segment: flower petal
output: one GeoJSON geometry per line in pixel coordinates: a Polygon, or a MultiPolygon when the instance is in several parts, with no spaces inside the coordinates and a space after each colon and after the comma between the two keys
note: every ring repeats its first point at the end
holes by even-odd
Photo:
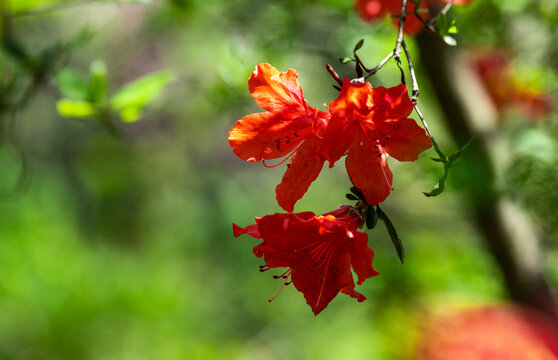
{"type": "Polygon", "coordinates": [[[354,283],[350,269],[350,258],[348,252],[344,250],[343,241],[345,238],[346,231],[343,227],[339,227],[335,232],[322,235],[323,242],[328,248],[323,252],[328,255],[324,264],[316,264],[314,257],[310,255],[314,249],[315,252],[319,245],[301,251],[297,251],[292,267],[292,281],[296,288],[303,293],[308,305],[311,307],[315,315],[321,312],[338,293],[342,289],[346,287],[354,287],[354,283]]]}
{"type": "Polygon", "coordinates": [[[322,141],[315,136],[310,136],[300,147],[295,153],[293,158],[289,164],[280,184],[276,188],[276,197],[279,205],[285,210],[289,212],[293,211],[295,203],[305,194],[310,185],[318,176],[323,166],[324,160],[319,157],[318,150],[322,141]]]}
{"type": "Polygon", "coordinates": [[[249,235],[255,238],[261,238],[261,236],[258,230],[257,224],[253,224],[243,228],[234,223],[233,224],[233,233],[235,237],[239,237],[240,235],[245,234],[249,235]]]}
{"type": "Polygon", "coordinates": [[[418,159],[418,155],[432,146],[430,139],[426,134],[425,130],[420,127],[413,119],[408,118],[400,120],[389,120],[377,125],[377,135],[381,142],[383,147],[389,155],[400,161],[414,161],[418,159]]]}
{"type": "Polygon", "coordinates": [[[312,123],[312,119],[300,117],[299,118],[287,119],[278,114],[267,112],[248,115],[239,120],[229,133],[229,144],[233,149],[234,153],[243,160],[252,161],[257,161],[277,158],[285,156],[297,146],[311,129],[312,123]]]}
{"type": "Polygon", "coordinates": [[[363,135],[362,131],[358,131],[358,136],[349,148],[346,164],[348,174],[355,186],[362,191],[367,203],[371,205],[375,205],[383,201],[390,193],[393,176],[387,164],[387,158],[380,145],[378,145],[378,153],[376,153],[375,146],[368,137],[363,135]]]}
{"type": "Polygon", "coordinates": [[[373,120],[376,122],[381,122],[387,119],[398,119],[407,118],[414,108],[407,91],[407,86],[403,84],[400,84],[394,87],[386,88],[381,86],[373,89],[373,101],[374,105],[373,114],[373,120]]]}
{"type": "Polygon", "coordinates": [[[380,274],[372,267],[372,263],[374,256],[374,252],[368,245],[368,238],[367,234],[357,232],[354,239],[349,242],[349,251],[351,258],[351,264],[354,271],[358,277],[358,285],[362,284],[366,279],[380,274]]]}
{"type": "Polygon", "coordinates": [[[280,72],[269,64],[263,63],[258,65],[248,80],[249,90],[253,97],[260,107],[268,111],[277,113],[290,114],[297,113],[306,114],[306,102],[303,97],[302,90],[298,82],[298,74],[295,70],[290,69],[286,72],[280,72]]]}

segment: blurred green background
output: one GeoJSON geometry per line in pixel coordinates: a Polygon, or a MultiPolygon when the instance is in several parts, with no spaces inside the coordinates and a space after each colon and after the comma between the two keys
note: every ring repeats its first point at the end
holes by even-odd
{"type": "MultiPolygon", "coordinates": [[[[233,238],[231,222],[246,226],[256,217],[280,211],[273,192],[284,170],[240,161],[228,146],[227,133],[241,116],[260,111],[247,90],[247,78],[259,62],[269,62],[280,70],[296,69],[308,103],[318,108],[338,96],[323,65],[330,62],[343,76],[354,77],[351,66],[339,64],[337,58],[349,55],[360,37],[366,40],[359,56],[372,67],[392,49],[396,34],[387,20],[371,27],[356,17],[351,0],[244,0],[95,1],[11,0],[12,34],[32,54],[38,54],[57,42],[73,40],[85,27],[88,31],[54,67],[51,77],[33,97],[15,112],[1,108],[3,134],[0,151],[0,188],[5,192],[0,203],[0,359],[410,359],[426,311],[450,303],[492,303],[506,299],[501,276],[472,225],[459,189],[453,188],[431,200],[420,193],[431,189],[442,169],[428,159],[435,154],[430,149],[415,163],[389,163],[395,175],[394,191],[384,205],[406,246],[408,260],[402,266],[382,225],[370,233],[370,245],[376,251],[375,267],[382,275],[368,280],[359,290],[369,299],[361,304],[341,294],[316,318],[299,292],[288,286],[273,303],[267,303],[280,286],[269,274],[257,272],[262,262],[250,252],[257,241],[249,237],[233,238]],[[56,104],[64,95],[63,71],[87,78],[93,61],[105,63],[108,94],[114,94],[120,87],[154,71],[165,70],[172,80],[143,110],[138,121],[125,123],[115,114],[78,118],[59,116],[56,104]],[[17,181],[23,163],[28,163],[29,173],[17,181]],[[15,182],[22,189],[9,190],[15,182]]],[[[462,47],[506,47],[514,50],[522,74],[542,89],[555,89],[554,71],[557,67],[557,5],[552,1],[480,1],[456,11],[462,47]],[[516,37],[527,32],[529,39],[516,37]]],[[[552,286],[558,283],[558,266],[556,204],[558,200],[557,115],[553,114],[538,122],[528,122],[512,110],[500,131],[517,145],[504,189],[518,199],[548,240],[546,269],[552,286]]],[[[294,210],[324,213],[343,203],[350,184],[341,162],[331,170],[326,168],[294,210]]],[[[453,149],[426,78],[422,77],[417,59],[423,111],[443,148],[453,149]]],[[[4,94],[10,80],[33,81],[5,48],[0,55],[4,94]]],[[[393,61],[371,80],[374,85],[395,86],[400,78],[393,61]]]]}

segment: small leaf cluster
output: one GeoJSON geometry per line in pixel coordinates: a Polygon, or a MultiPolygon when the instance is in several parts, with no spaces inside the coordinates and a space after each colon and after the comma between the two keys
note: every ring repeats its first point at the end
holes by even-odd
{"type": "Polygon", "coordinates": [[[133,122],[140,119],[143,109],[152,101],[175,79],[170,72],[163,70],[151,73],[141,77],[123,86],[110,96],[108,91],[107,80],[107,67],[103,61],[97,60],[90,64],[88,80],[84,78],[80,73],[72,68],[68,67],[59,72],[57,76],[57,83],[61,93],[64,97],[57,102],[57,109],[59,114],[64,117],[81,118],[97,117],[101,120],[107,120],[113,113],[117,113],[123,122],[133,122]]]}

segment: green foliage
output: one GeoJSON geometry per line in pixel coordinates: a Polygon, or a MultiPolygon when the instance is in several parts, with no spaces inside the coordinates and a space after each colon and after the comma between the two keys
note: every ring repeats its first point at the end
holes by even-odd
{"type": "Polygon", "coordinates": [[[97,60],[90,64],[89,80],[85,81],[81,75],[73,69],[68,67],[59,72],[56,80],[61,93],[68,98],[58,100],[57,109],[61,116],[78,118],[87,117],[104,117],[111,112],[116,112],[124,122],[133,122],[139,119],[144,108],[150,103],[174,80],[174,76],[168,71],[164,70],[145,75],[125,85],[118,90],[108,100],[107,67],[103,61],[97,60]]]}
{"type": "Polygon", "coordinates": [[[168,84],[174,80],[174,76],[169,71],[161,71],[146,75],[129,83],[118,90],[112,97],[110,101],[111,107],[114,111],[120,112],[121,118],[126,122],[132,122],[138,119],[141,113],[141,110],[164,90],[168,84]]]}

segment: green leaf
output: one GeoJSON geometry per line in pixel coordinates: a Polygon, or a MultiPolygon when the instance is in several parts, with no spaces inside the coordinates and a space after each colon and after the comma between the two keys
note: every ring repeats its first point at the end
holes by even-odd
{"type": "Polygon", "coordinates": [[[354,59],[347,57],[342,57],[344,58],[339,58],[340,63],[345,64],[346,64],[352,61],[356,61],[354,59]]]}
{"type": "Polygon", "coordinates": [[[443,36],[447,34],[447,18],[445,14],[441,12],[437,20],[437,26],[439,34],[443,36]]]}
{"type": "Polygon", "coordinates": [[[67,99],[62,99],[57,102],[57,110],[60,115],[66,117],[81,118],[92,117],[97,113],[97,109],[94,104],[84,101],[75,100],[67,99]]]}
{"type": "Polygon", "coordinates": [[[444,191],[448,173],[446,172],[442,178],[438,181],[430,192],[423,192],[424,195],[428,197],[433,197],[437,196],[443,192],[444,191]]]}
{"type": "Polygon", "coordinates": [[[347,192],[346,197],[349,200],[357,201],[359,200],[355,195],[348,193],[347,192]]]}
{"type": "Polygon", "coordinates": [[[57,73],[56,78],[56,82],[59,89],[63,96],[73,99],[80,100],[87,100],[88,90],[88,85],[85,79],[75,70],[71,68],[67,67],[57,73]]]}
{"type": "Polygon", "coordinates": [[[355,46],[353,50],[353,52],[359,51],[358,50],[362,47],[364,43],[364,39],[360,39],[355,46]]]}
{"type": "Polygon", "coordinates": [[[462,154],[468,150],[471,146],[473,142],[474,138],[475,137],[471,137],[467,143],[460,149],[458,150],[454,153],[448,158],[449,162],[452,163],[462,156],[462,154]]]}
{"type": "Polygon", "coordinates": [[[107,69],[105,63],[101,60],[96,60],[91,63],[90,67],[90,71],[91,79],[89,86],[89,100],[94,103],[97,104],[101,103],[106,97],[107,93],[107,69]]]}
{"type": "Polygon", "coordinates": [[[397,234],[396,230],[394,226],[388,216],[380,208],[378,204],[376,207],[376,211],[378,218],[382,220],[385,224],[389,235],[394,246],[397,254],[401,262],[404,263],[405,253],[403,245],[397,234]]]}
{"type": "Polygon", "coordinates": [[[110,104],[113,110],[118,111],[124,120],[128,122],[137,120],[144,106],[153,100],[156,96],[160,94],[169,83],[174,80],[174,76],[169,71],[160,71],[154,73],[148,74],[125,85],[116,92],[110,100],[110,104]]]}

